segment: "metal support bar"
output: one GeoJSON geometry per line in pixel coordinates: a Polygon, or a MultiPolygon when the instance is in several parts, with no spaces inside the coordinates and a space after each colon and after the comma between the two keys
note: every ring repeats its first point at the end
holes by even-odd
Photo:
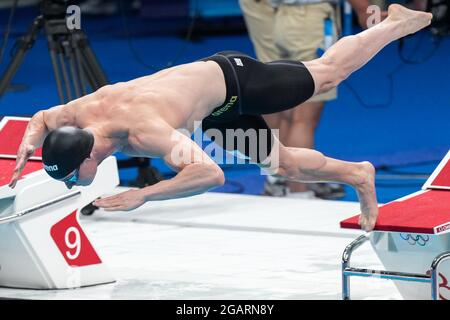
{"type": "Polygon", "coordinates": [[[56,198],[42,203],[27,209],[23,210],[12,215],[0,218],[0,224],[9,223],[20,218],[24,216],[32,213],[39,210],[47,207],[61,202],[79,195],[81,195],[81,191],[78,190],[56,198]]]}
{"type": "Polygon", "coordinates": [[[438,268],[442,262],[450,258],[450,252],[446,252],[439,255],[432,262],[430,270],[430,275],[424,274],[419,274],[402,272],[382,270],[356,268],[350,267],[350,260],[353,252],[369,239],[367,236],[363,235],[356,239],[345,248],[342,258],[342,297],[345,301],[350,299],[350,277],[354,276],[361,277],[367,277],[393,280],[414,282],[429,283],[431,287],[431,296],[432,300],[438,300],[439,296],[438,291],[438,268]]]}
{"type": "Polygon", "coordinates": [[[342,297],[345,301],[350,299],[350,276],[345,273],[345,270],[349,267],[351,256],[354,250],[355,250],[368,240],[370,239],[364,235],[361,235],[347,246],[344,251],[342,257],[342,297]]]}
{"type": "Polygon", "coordinates": [[[431,283],[431,277],[426,275],[421,274],[407,273],[391,271],[380,270],[368,269],[364,269],[348,267],[344,271],[345,275],[350,276],[367,277],[371,277],[375,278],[395,280],[406,281],[420,282],[427,283],[431,283]]]}

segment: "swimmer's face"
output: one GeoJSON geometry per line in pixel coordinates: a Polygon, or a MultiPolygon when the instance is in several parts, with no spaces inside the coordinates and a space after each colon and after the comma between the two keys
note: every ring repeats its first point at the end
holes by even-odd
{"type": "Polygon", "coordinates": [[[95,177],[97,170],[97,162],[90,158],[86,158],[83,162],[78,169],[71,174],[72,178],[67,181],[64,181],[66,185],[70,190],[74,185],[82,186],[86,186],[91,184],[95,177]]]}

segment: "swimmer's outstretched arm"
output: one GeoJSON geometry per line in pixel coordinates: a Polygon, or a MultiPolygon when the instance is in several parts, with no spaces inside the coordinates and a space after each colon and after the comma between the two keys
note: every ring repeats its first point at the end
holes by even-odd
{"type": "Polygon", "coordinates": [[[69,125],[73,123],[73,115],[72,108],[67,105],[61,105],[45,110],[37,112],[30,120],[17,153],[16,164],[9,186],[14,188],[28,160],[34,153],[37,148],[41,147],[45,138],[50,130],[66,125],[69,125]]]}
{"type": "Polygon", "coordinates": [[[10,188],[14,188],[29,158],[34,154],[35,150],[41,146],[48,132],[47,127],[45,123],[43,110],[35,114],[29,122],[21,143],[18,150],[16,161],[16,165],[14,169],[13,175],[9,184],[10,188]]]}
{"type": "Polygon", "coordinates": [[[118,194],[114,196],[96,200],[93,204],[108,211],[127,211],[135,209],[148,201],[166,200],[187,197],[203,193],[215,187],[223,185],[224,181],[224,176],[223,172],[218,165],[213,162],[191,139],[172,129],[172,132],[168,135],[160,135],[168,139],[161,139],[160,137],[152,138],[150,136],[146,143],[148,143],[148,150],[152,153],[158,153],[171,168],[178,172],[175,177],[141,189],[134,189],[118,194]]]}

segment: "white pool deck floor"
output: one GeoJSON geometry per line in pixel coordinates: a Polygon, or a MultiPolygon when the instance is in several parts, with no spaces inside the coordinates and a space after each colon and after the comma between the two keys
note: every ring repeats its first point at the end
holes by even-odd
{"type": "MultiPolygon", "coordinates": [[[[166,201],[150,202],[131,212],[107,212],[100,210],[89,217],[81,216],[81,222],[98,252],[113,274],[117,281],[111,284],[68,290],[31,290],[0,288],[0,297],[34,299],[214,299],[306,299],[310,300],[329,299],[341,299],[341,256],[345,247],[363,231],[341,230],[338,222],[357,213],[360,205],[352,202],[305,200],[217,193],[208,193],[188,198],[166,201]]],[[[351,278],[352,299],[402,299],[395,286],[390,280],[359,278],[351,278]]],[[[366,243],[353,255],[352,266],[374,268],[383,268],[370,245],[366,243]]],[[[123,192],[125,188],[117,188],[117,192],[123,192]]]]}

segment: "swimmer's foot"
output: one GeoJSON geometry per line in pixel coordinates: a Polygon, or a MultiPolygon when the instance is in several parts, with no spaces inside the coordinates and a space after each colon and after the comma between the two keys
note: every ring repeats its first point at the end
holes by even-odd
{"type": "Polygon", "coordinates": [[[366,231],[370,231],[374,229],[378,215],[378,206],[376,194],[375,189],[375,169],[371,163],[367,162],[363,162],[359,164],[360,168],[360,171],[358,175],[358,181],[355,185],[358,195],[360,202],[361,210],[361,214],[359,223],[362,229],[366,231]]]}
{"type": "Polygon", "coordinates": [[[430,13],[418,11],[411,10],[397,4],[391,4],[388,9],[388,17],[385,21],[388,23],[395,23],[397,26],[398,37],[400,38],[416,32],[430,25],[433,15],[430,13]]]}

